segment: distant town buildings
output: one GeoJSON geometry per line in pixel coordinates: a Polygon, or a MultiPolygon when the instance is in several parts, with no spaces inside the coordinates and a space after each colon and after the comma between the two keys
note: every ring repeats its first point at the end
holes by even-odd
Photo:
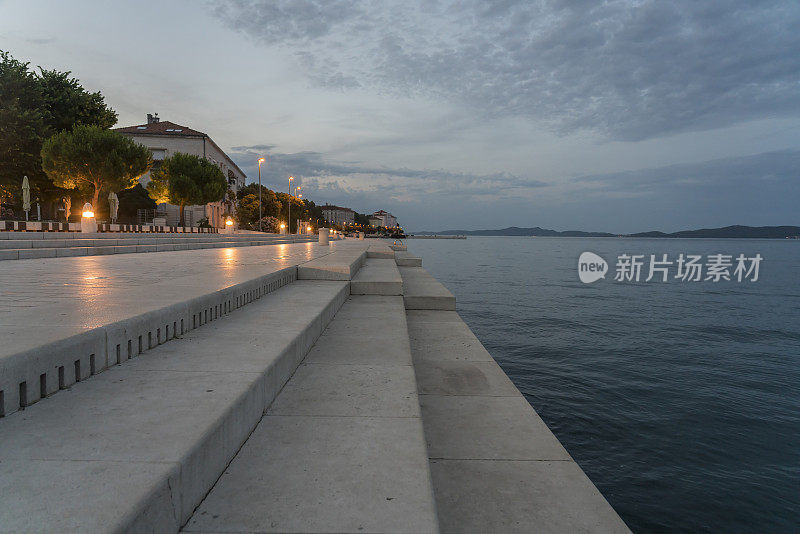
{"type": "Polygon", "coordinates": [[[353,224],[355,212],[351,209],[327,204],[321,207],[324,220],[330,224],[353,224]]]}
{"type": "MultiPolygon", "coordinates": [[[[157,115],[148,114],[146,124],[114,129],[120,133],[130,137],[139,143],[151,149],[153,156],[153,170],[156,170],[164,159],[178,152],[200,156],[208,160],[219,167],[227,178],[229,188],[235,193],[245,185],[246,175],[207,134],[190,128],[167,121],[161,121],[157,115]]],[[[196,226],[202,218],[207,217],[212,227],[224,228],[223,214],[235,211],[231,201],[224,200],[201,206],[186,206],[184,213],[186,226],[196,226]]],[[[166,225],[177,226],[179,219],[179,207],[167,203],[159,205],[159,210],[166,214],[166,225]]],[[[145,188],[150,179],[150,172],[140,177],[140,182],[145,188]]]]}
{"type": "Polygon", "coordinates": [[[397,219],[390,213],[383,210],[380,210],[375,212],[370,216],[369,221],[371,226],[393,227],[397,226],[397,219]]]}

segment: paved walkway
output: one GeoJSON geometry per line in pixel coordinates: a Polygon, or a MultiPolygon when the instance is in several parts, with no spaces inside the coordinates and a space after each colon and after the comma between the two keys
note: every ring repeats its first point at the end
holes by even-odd
{"type": "Polygon", "coordinates": [[[175,252],[168,254],[143,254],[23,260],[3,264],[0,288],[0,358],[27,350],[91,329],[203,295],[322,256],[341,249],[361,245],[356,241],[340,241],[323,248],[315,243],[285,244],[261,247],[209,249],[175,252]]]}

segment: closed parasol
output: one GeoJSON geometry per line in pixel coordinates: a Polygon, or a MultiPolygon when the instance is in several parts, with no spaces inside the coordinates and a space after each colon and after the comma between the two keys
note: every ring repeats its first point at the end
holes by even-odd
{"type": "Polygon", "coordinates": [[[28,177],[24,175],[22,183],[23,205],[23,209],[26,214],[26,220],[28,220],[28,214],[31,208],[30,195],[30,187],[28,177]]]}

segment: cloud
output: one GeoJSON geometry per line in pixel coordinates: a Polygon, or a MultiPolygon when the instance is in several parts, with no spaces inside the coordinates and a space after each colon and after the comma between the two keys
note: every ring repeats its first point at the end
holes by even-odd
{"type": "MultiPolygon", "coordinates": [[[[262,174],[263,184],[286,192],[289,172],[300,178],[306,196],[318,203],[328,202],[345,205],[364,213],[384,208],[398,216],[402,224],[412,230],[427,230],[501,228],[509,226],[539,226],[563,230],[578,229],[626,233],[656,229],[667,231],[738,224],[763,225],[800,224],[796,208],[800,194],[800,150],[788,150],[748,156],[622,172],[590,175],[556,183],[530,182],[524,177],[505,174],[479,175],[411,169],[375,167],[354,162],[329,162],[324,155],[312,152],[290,154],[270,153],[262,174]]],[[[237,147],[228,153],[253,177],[257,176],[253,163],[262,152],[246,147],[237,147]]]]}
{"type": "Polygon", "coordinates": [[[50,44],[56,41],[56,38],[50,37],[52,38],[29,38],[25,39],[28,43],[35,44],[39,45],[50,44]]]}
{"type": "Polygon", "coordinates": [[[262,166],[262,184],[286,191],[288,175],[296,176],[297,181],[294,185],[302,184],[306,196],[316,201],[334,201],[347,203],[359,198],[380,202],[416,202],[420,197],[433,196],[437,197],[489,199],[547,187],[548,183],[522,176],[500,173],[485,175],[430,169],[397,168],[367,165],[360,162],[332,162],[319,152],[273,153],[271,145],[236,146],[229,151],[230,157],[252,178],[257,178],[257,161],[259,157],[266,157],[266,164],[262,166]]]}
{"type": "Polygon", "coordinates": [[[716,2],[641,0],[582,1],[477,0],[369,2],[365,0],[229,0],[216,7],[216,14],[232,27],[269,46],[283,47],[293,53],[313,83],[341,90],[369,87],[389,94],[430,96],[468,106],[475,114],[486,118],[521,116],[539,121],[561,135],[589,129],[615,140],[640,140],[674,133],[722,127],[766,116],[797,116],[800,112],[800,5],[783,1],[720,0],[716,2]]]}
{"type": "Polygon", "coordinates": [[[684,197],[702,195],[713,199],[728,195],[733,192],[750,201],[762,193],[764,188],[777,189],[782,188],[789,198],[800,191],[800,162],[800,150],[786,150],[755,155],[720,159],[694,164],[682,164],[650,169],[593,175],[578,178],[573,182],[590,194],[661,197],[678,193],[684,197]]]}

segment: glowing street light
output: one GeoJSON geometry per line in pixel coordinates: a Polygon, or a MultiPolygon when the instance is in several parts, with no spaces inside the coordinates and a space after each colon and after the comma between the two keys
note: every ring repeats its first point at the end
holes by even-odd
{"type": "Polygon", "coordinates": [[[89,203],[85,203],[83,207],[82,213],[81,224],[81,233],[92,233],[97,232],[97,224],[94,213],[92,205],[89,203]]]}
{"type": "Polygon", "coordinates": [[[261,165],[265,162],[265,158],[261,157],[258,161],[258,169],[259,191],[259,231],[262,231],[262,193],[261,188],[262,190],[261,181],[261,165]]]}

